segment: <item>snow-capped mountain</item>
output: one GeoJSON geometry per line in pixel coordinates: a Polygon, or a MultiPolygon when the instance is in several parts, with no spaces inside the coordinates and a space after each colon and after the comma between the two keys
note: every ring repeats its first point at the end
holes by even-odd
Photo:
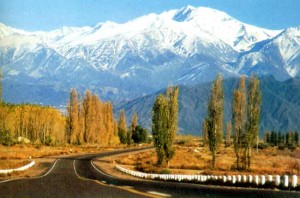
{"type": "Polygon", "coordinates": [[[235,63],[236,73],[245,73],[247,74],[252,72],[256,73],[260,75],[272,75],[281,80],[287,79],[287,78],[300,76],[300,27],[295,28],[289,28],[285,30],[274,38],[260,42],[255,44],[252,49],[239,57],[235,63]]]}
{"type": "Polygon", "coordinates": [[[160,14],[149,14],[123,24],[119,24],[112,22],[100,23],[92,27],[66,27],[48,32],[29,32],[8,27],[0,23],[0,64],[3,68],[4,80],[4,85],[8,86],[13,83],[20,85],[33,84],[53,87],[57,90],[67,90],[71,87],[76,87],[80,89],[90,89],[101,94],[104,99],[131,99],[137,96],[155,91],[164,87],[171,83],[176,84],[193,84],[213,80],[216,74],[221,72],[226,77],[244,74],[249,75],[254,71],[260,74],[272,74],[282,79],[299,75],[299,29],[277,30],[268,30],[243,23],[221,11],[208,8],[188,6],[180,9],[167,11],[160,14]]]}

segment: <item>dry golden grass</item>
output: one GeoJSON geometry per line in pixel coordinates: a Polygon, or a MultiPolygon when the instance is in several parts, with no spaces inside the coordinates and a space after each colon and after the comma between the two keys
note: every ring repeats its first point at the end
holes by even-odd
{"type": "MultiPolygon", "coordinates": [[[[293,151],[287,149],[281,150],[272,147],[261,150],[259,150],[257,154],[255,149],[253,149],[251,168],[251,170],[249,171],[238,172],[235,168],[235,154],[232,146],[227,148],[221,147],[217,155],[217,167],[212,171],[211,164],[211,156],[208,147],[200,147],[196,140],[189,140],[187,143],[176,145],[176,152],[174,157],[170,162],[169,171],[176,174],[213,174],[217,175],[230,174],[270,174],[272,175],[277,174],[281,175],[286,174],[293,174],[300,175],[300,148],[298,148],[293,151]]],[[[158,167],[155,165],[157,160],[155,150],[147,151],[138,154],[123,156],[114,160],[120,164],[133,166],[136,170],[153,173],[154,172],[159,173],[166,169],[166,166],[158,167]]]]}
{"type": "Polygon", "coordinates": [[[21,167],[30,163],[30,160],[0,160],[0,169],[13,169],[21,167]]]}

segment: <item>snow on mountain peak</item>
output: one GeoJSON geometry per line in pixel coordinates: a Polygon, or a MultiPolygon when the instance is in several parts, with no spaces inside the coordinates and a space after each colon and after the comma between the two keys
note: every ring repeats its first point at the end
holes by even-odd
{"type": "Polygon", "coordinates": [[[9,35],[13,33],[14,33],[12,28],[9,27],[1,23],[0,24],[0,40],[9,35]]]}
{"type": "Polygon", "coordinates": [[[186,21],[190,16],[190,15],[195,9],[195,8],[189,5],[187,6],[182,8],[177,11],[173,17],[173,20],[180,22],[186,21]]]}

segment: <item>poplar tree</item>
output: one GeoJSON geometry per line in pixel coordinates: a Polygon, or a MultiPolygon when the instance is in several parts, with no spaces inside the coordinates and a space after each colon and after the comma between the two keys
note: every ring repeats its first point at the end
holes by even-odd
{"type": "Polygon", "coordinates": [[[120,141],[122,144],[126,144],[127,142],[126,133],[127,133],[126,129],[127,131],[127,124],[125,111],[122,108],[122,111],[121,109],[119,113],[118,128],[118,134],[120,141]]]}
{"type": "Polygon", "coordinates": [[[175,152],[173,145],[177,131],[178,127],[178,101],[177,101],[179,89],[178,87],[175,88],[169,87],[165,96],[164,95],[160,95],[157,97],[153,107],[152,114],[152,132],[154,140],[154,146],[155,144],[158,160],[156,164],[161,165],[164,159],[166,160],[167,166],[169,166],[169,162],[172,158],[174,156],[175,152]]]}
{"type": "Polygon", "coordinates": [[[216,155],[220,145],[222,142],[223,117],[223,102],[224,96],[222,84],[222,75],[218,74],[216,79],[213,83],[211,91],[211,95],[210,100],[208,104],[208,115],[206,119],[207,124],[208,142],[209,147],[212,157],[212,167],[214,170],[216,163],[216,155]]]}
{"type": "Polygon", "coordinates": [[[208,122],[207,124],[207,119],[204,119],[202,126],[202,134],[203,142],[203,146],[206,146],[208,142],[207,126],[208,122]]]}
{"type": "Polygon", "coordinates": [[[70,93],[70,96],[67,107],[67,122],[66,126],[67,132],[66,131],[67,136],[67,140],[68,142],[73,144],[75,143],[80,144],[81,142],[80,136],[79,119],[79,105],[77,91],[74,89],[72,89],[70,93]]]}
{"type": "Polygon", "coordinates": [[[132,137],[136,134],[133,133],[136,133],[136,130],[138,118],[136,112],[134,112],[131,123],[129,132],[127,134],[127,141],[130,146],[131,142],[133,142],[133,141],[132,137]]]}
{"type": "Polygon", "coordinates": [[[105,106],[105,108],[104,117],[106,118],[104,124],[106,129],[106,133],[105,138],[104,145],[108,145],[113,143],[111,141],[112,135],[113,137],[115,133],[114,132],[115,128],[114,126],[113,109],[111,102],[107,102],[105,106]]]}
{"type": "Polygon", "coordinates": [[[247,112],[246,133],[246,139],[245,137],[246,143],[246,160],[245,158],[247,168],[248,170],[250,169],[251,161],[251,150],[255,143],[255,139],[258,144],[258,136],[259,126],[260,116],[261,96],[261,92],[259,86],[259,81],[257,77],[252,76],[249,83],[248,90],[247,98],[248,98],[247,112]]]}
{"type": "Polygon", "coordinates": [[[83,102],[84,114],[84,141],[87,143],[92,143],[93,139],[93,129],[94,125],[93,120],[93,104],[92,95],[90,91],[86,91],[85,94],[83,102]]]}
{"type": "Polygon", "coordinates": [[[240,80],[239,87],[238,89],[234,91],[233,99],[232,104],[232,122],[234,134],[233,142],[234,144],[234,150],[236,158],[236,166],[238,170],[242,167],[239,167],[245,162],[245,158],[243,155],[245,154],[244,150],[245,138],[245,128],[247,111],[246,110],[246,80],[244,76],[242,76],[240,80]]]}
{"type": "Polygon", "coordinates": [[[167,98],[168,108],[169,114],[168,112],[169,117],[167,117],[167,133],[165,147],[164,147],[167,165],[169,168],[169,163],[172,158],[173,158],[175,154],[175,150],[173,145],[175,140],[176,135],[178,128],[178,97],[179,89],[178,87],[172,88],[174,87],[168,87],[167,92],[167,98]]]}
{"type": "Polygon", "coordinates": [[[168,115],[167,107],[165,98],[163,95],[159,95],[156,99],[152,110],[152,132],[154,141],[154,145],[156,149],[157,157],[157,165],[161,165],[164,159],[164,146],[166,138],[167,122],[165,119],[168,115]]]}

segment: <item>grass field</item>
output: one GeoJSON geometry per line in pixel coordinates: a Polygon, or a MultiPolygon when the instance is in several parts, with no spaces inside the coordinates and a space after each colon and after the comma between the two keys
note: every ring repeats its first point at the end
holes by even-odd
{"type": "Polygon", "coordinates": [[[133,154],[114,159],[117,163],[130,166],[137,170],[150,173],[160,173],[189,174],[212,174],[216,175],[237,174],[266,174],[276,175],[293,174],[300,175],[300,147],[292,151],[288,149],[280,150],[275,147],[271,147],[263,149],[259,149],[257,154],[255,149],[253,149],[253,153],[251,166],[251,170],[238,172],[235,168],[235,154],[232,146],[226,148],[222,145],[217,155],[217,160],[216,169],[212,170],[211,165],[211,156],[208,147],[204,147],[200,146],[200,139],[190,137],[176,142],[178,143],[175,145],[176,151],[174,158],[170,162],[170,166],[168,170],[165,166],[159,167],[156,166],[156,154],[155,150],[143,152],[138,154],[133,154]]]}

